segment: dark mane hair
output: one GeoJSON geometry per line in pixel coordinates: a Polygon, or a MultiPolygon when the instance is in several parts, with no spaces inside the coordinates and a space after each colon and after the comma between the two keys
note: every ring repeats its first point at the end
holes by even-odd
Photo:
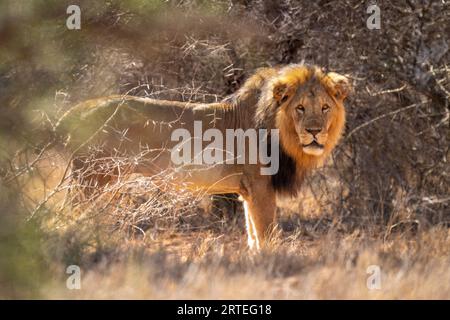
{"type": "MultiPolygon", "coordinates": [[[[271,184],[274,189],[278,194],[283,195],[292,196],[296,196],[302,183],[304,174],[297,169],[297,165],[295,160],[285,152],[282,146],[280,144],[279,149],[279,169],[276,174],[271,176],[271,184]]],[[[271,150],[270,145],[270,139],[268,139],[269,143],[268,150],[271,150]]]]}

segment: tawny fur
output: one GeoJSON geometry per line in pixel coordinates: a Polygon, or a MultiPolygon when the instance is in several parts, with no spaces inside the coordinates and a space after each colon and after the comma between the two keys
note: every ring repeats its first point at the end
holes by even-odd
{"type": "MultiPolygon", "coordinates": [[[[196,166],[194,171],[187,167],[177,171],[180,186],[207,193],[238,193],[243,198],[247,224],[249,247],[261,248],[267,242],[275,221],[275,198],[277,193],[296,193],[305,174],[321,164],[336,145],[342,135],[345,121],[345,113],[343,102],[349,91],[349,84],[347,78],[334,73],[323,73],[318,67],[302,65],[290,65],[282,67],[258,69],[237,92],[218,103],[206,104],[159,100],[126,96],[113,96],[87,101],[76,106],[67,112],[57,125],[55,134],[62,138],[67,149],[74,154],[74,165],[86,156],[92,146],[101,146],[103,155],[115,152],[130,156],[140,153],[143,147],[150,151],[144,156],[147,161],[127,169],[131,173],[139,173],[149,177],[172,166],[169,153],[176,143],[170,140],[171,134],[175,128],[184,128],[192,132],[193,121],[202,121],[203,129],[216,128],[225,134],[225,129],[280,129],[280,170],[275,176],[264,176],[259,173],[261,165],[229,164],[196,166]],[[309,127],[312,123],[321,130],[315,137],[309,136],[309,127]],[[303,115],[299,114],[299,104],[304,108],[303,115]],[[318,145],[310,143],[313,139],[318,145]]],[[[88,184],[94,183],[98,187],[108,182],[109,178],[104,176],[90,176],[88,184]]]]}

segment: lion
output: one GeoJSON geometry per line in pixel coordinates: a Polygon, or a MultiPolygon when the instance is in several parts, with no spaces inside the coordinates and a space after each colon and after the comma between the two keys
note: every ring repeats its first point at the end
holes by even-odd
{"type": "MultiPolygon", "coordinates": [[[[350,81],[345,76],[332,72],[325,73],[319,67],[302,64],[293,64],[284,66],[259,69],[247,79],[238,91],[219,102],[209,104],[161,100],[129,96],[111,96],[82,102],[65,113],[57,124],[55,132],[64,142],[66,149],[71,151],[72,171],[76,172],[93,159],[86,155],[96,149],[95,158],[104,161],[115,152],[132,157],[139,154],[141,160],[127,168],[127,172],[152,177],[169,168],[173,168],[178,187],[211,194],[237,193],[243,202],[249,248],[258,250],[267,245],[275,226],[276,200],[277,194],[295,195],[306,173],[321,165],[337,144],[343,134],[345,119],[344,101],[351,89],[350,81]],[[182,129],[192,134],[194,122],[201,123],[203,129],[213,128],[224,134],[227,129],[258,129],[275,130],[279,133],[278,156],[279,169],[275,174],[269,175],[260,174],[264,163],[235,163],[201,164],[177,167],[172,161],[171,152],[180,145],[171,138],[175,129],[182,129]]],[[[112,182],[117,173],[109,172],[86,176],[84,185],[99,188],[112,182]]]]}

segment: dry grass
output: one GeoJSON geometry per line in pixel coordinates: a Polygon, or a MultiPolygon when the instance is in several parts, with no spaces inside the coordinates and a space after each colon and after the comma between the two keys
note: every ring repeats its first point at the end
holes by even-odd
{"type": "Polygon", "coordinates": [[[143,240],[135,240],[124,243],[111,254],[105,254],[96,262],[82,267],[82,289],[71,291],[65,288],[64,276],[42,287],[43,298],[108,299],[343,299],[450,299],[450,261],[449,256],[450,233],[443,229],[433,229],[415,236],[399,235],[386,241],[371,239],[360,234],[345,235],[332,232],[321,236],[316,234],[311,237],[282,233],[281,240],[271,248],[259,254],[252,254],[247,251],[243,233],[236,230],[227,234],[208,230],[188,233],[165,232],[143,240]],[[366,285],[367,277],[366,270],[371,265],[379,265],[381,269],[381,290],[369,290],[366,285]]]}

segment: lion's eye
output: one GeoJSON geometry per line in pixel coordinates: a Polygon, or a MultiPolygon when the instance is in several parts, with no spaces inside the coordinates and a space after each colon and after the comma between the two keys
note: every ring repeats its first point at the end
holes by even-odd
{"type": "Polygon", "coordinates": [[[322,112],[325,113],[329,111],[330,109],[330,107],[329,106],[325,104],[322,108],[322,112]]]}
{"type": "Polygon", "coordinates": [[[303,114],[305,112],[305,108],[301,105],[297,106],[296,110],[298,113],[303,114]]]}

